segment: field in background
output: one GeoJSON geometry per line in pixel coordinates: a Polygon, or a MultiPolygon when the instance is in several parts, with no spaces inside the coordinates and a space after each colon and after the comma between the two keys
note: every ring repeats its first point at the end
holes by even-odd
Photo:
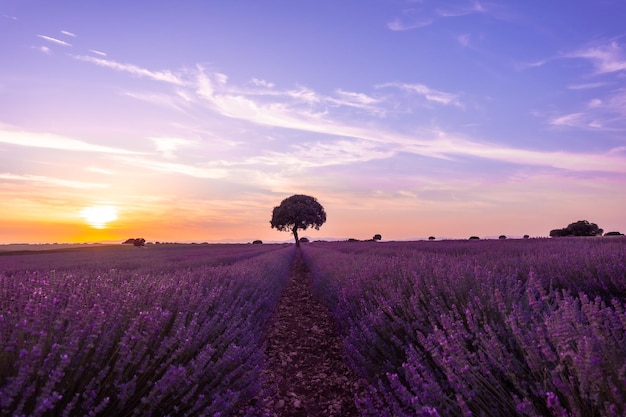
{"type": "MultiPolygon", "coordinates": [[[[318,242],[302,245],[302,254],[312,274],[315,293],[332,312],[344,342],[347,363],[370,384],[370,394],[357,400],[362,414],[369,416],[620,416],[626,414],[626,238],[561,238],[553,239],[413,242],[318,242]]],[[[295,251],[294,245],[152,245],[143,249],[125,245],[90,245],[53,251],[0,253],[0,415],[211,415],[217,412],[229,415],[260,393],[265,330],[286,283],[295,251]]]]}

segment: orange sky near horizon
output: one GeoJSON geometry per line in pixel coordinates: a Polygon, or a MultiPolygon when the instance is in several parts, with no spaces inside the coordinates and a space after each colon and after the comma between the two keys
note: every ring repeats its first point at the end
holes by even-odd
{"type": "MultiPolygon", "coordinates": [[[[620,229],[620,216],[610,216],[621,202],[617,201],[599,207],[592,201],[577,203],[575,213],[565,218],[563,202],[547,201],[539,207],[545,215],[538,218],[536,212],[523,207],[516,209],[513,203],[507,210],[500,205],[461,203],[455,206],[410,204],[411,198],[405,204],[385,200],[357,202],[350,206],[350,202],[329,198],[327,203],[321,198],[329,219],[319,230],[309,229],[298,234],[313,239],[368,239],[379,232],[387,240],[425,239],[429,236],[453,239],[465,239],[472,235],[487,237],[496,237],[501,234],[518,237],[528,234],[532,237],[546,237],[551,229],[564,227],[571,222],[583,219],[595,222],[607,232],[620,229]],[[586,216],[592,210],[596,216],[586,216]]],[[[168,209],[147,211],[142,207],[134,210],[130,207],[117,207],[117,218],[104,223],[101,228],[90,225],[80,212],[87,206],[66,207],[63,216],[28,215],[11,218],[6,212],[0,224],[2,231],[0,244],[23,243],[70,243],[121,242],[129,238],[142,237],[151,242],[225,242],[244,243],[259,239],[269,242],[292,240],[292,234],[271,229],[269,223],[273,204],[249,206],[244,215],[228,216],[228,206],[212,213],[200,207],[188,211],[168,209]]]]}

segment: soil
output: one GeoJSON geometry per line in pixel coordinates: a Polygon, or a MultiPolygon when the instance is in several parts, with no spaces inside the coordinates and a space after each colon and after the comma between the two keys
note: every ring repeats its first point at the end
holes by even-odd
{"type": "Polygon", "coordinates": [[[360,416],[354,401],[365,391],[365,386],[351,369],[344,363],[343,346],[329,311],[313,296],[311,278],[298,250],[292,268],[290,279],[283,293],[274,317],[269,326],[266,343],[266,368],[263,372],[267,397],[259,402],[257,406],[262,409],[262,416],[291,417],[340,416],[345,417],[360,416]]]}

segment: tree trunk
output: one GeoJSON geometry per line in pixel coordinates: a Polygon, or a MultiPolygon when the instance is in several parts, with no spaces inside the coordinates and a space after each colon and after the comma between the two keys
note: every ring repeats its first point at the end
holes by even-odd
{"type": "Polygon", "coordinates": [[[295,227],[292,230],[294,235],[296,246],[297,247],[299,247],[300,246],[299,241],[297,230],[298,229],[297,226],[293,226],[295,227]]]}

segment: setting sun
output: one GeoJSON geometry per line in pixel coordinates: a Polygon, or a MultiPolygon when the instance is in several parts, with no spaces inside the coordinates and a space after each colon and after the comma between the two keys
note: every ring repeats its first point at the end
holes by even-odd
{"type": "Polygon", "coordinates": [[[117,219],[117,214],[118,208],[111,206],[92,206],[84,208],[80,213],[80,216],[84,218],[87,223],[92,227],[98,229],[102,229],[106,227],[106,224],[117,219]]]}

